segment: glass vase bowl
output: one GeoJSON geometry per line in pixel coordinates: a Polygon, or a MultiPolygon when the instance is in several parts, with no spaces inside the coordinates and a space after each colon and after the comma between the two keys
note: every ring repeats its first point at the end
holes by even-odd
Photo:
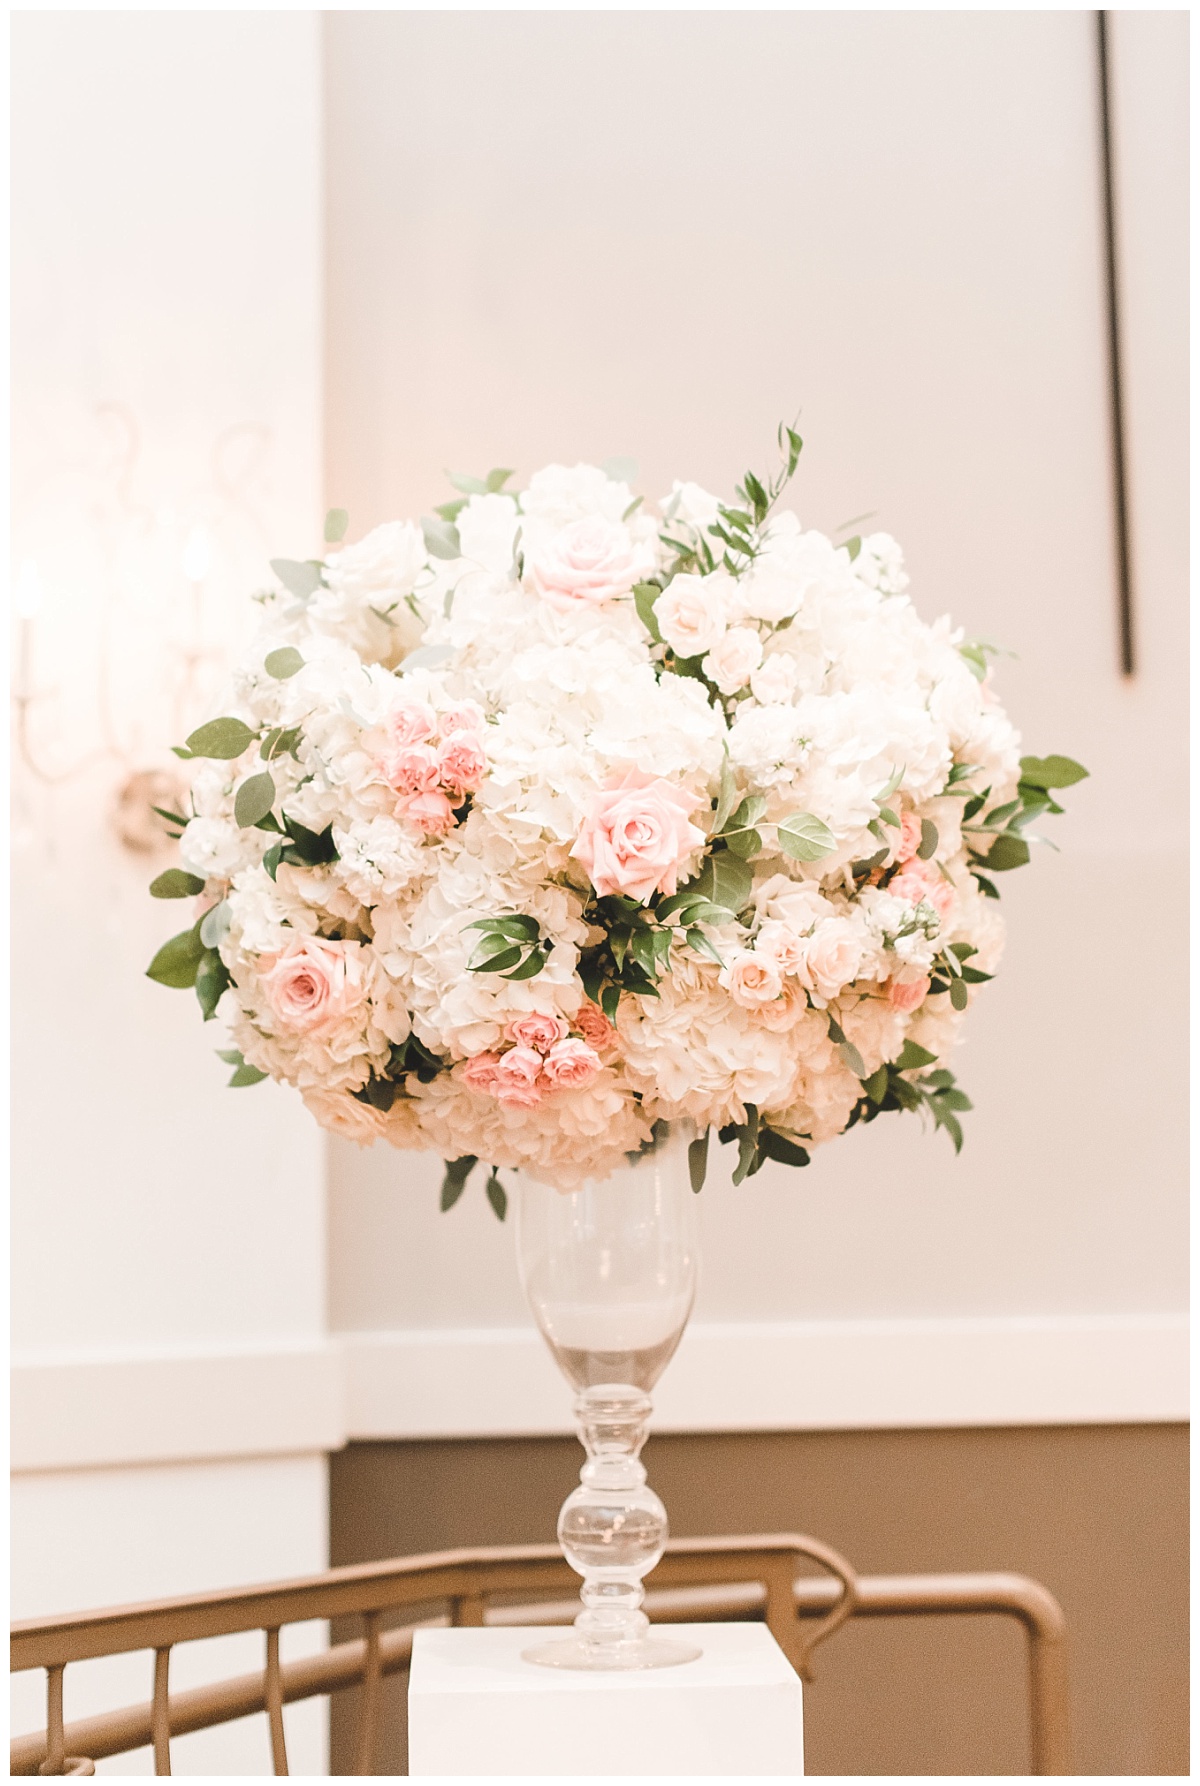
{"type": "Polygon", "coordinates": [[[521,1280],[537,1324],[564,1375],[576,1391],[577,1431],[587,1454],[579,1483],[560,1511],[557,1535],[568,1562],[582,1577],[580,1612],[571,1635],[541,1643],[525,1653],[526,1659],[548,1666],[583,1669],[645,1669],[692,1661],[702,1653],[693,1645],[651,1634],[642,1606],[644,1577],[663,1554],[669,1530],[665,1508],[648,1483],[639,1455],[648,1433],[652,1389],[679,1344],[694,1303],[698,1272],[695,1202],[688,1171],[687,1148],[696,1135],[690,1123],[657,1124],[648,1146],[616,1172],[567,1193],[523,1177],[518,1198],[517,1243],[521,1280]]]}

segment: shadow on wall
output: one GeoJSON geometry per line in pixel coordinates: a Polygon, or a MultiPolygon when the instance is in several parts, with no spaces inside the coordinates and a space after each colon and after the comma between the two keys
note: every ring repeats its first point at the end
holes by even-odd
{"type": "MultiPolygon", "coordinates": [[[[1185,1427],[1131,1427],[655,1437],[647,1445],[647,1464],[679,1535],[801,1530],[835,1544],[865,1573],[1010,1569],[1043,1581],[1064,1606],[1070,1630],[1074,1766],[1083,1775],[1188,1773],[1187,1553],[1188,1439],[1185,1427]]],[[[1023,1638],[1009,1620],[985,1618],[853,1623],[820,1652],[806,1703],[806,1771],[826,1775],[1020,1774],[1027,1770],[1028,1732],[1023,1638]]],[[[551,1538],[560,1502],[576,1480],[580,1453],[572,1439],[353,1444],[331,1460],[331,1562],[340,1565],[464,1544],[536,1542],[551,1538]]],[[[405,1676],[389,1683],[379,1773],[398,1773],[406,1766],[405,1676]]],[[[353,1695],[333,1702],[332,1772],[351,1771],[353,1695]]]]}

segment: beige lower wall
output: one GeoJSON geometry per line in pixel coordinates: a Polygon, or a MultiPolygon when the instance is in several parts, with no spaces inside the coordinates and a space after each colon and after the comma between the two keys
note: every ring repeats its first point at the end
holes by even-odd
{"type": "MultiPolygon", "coordinates": [[[[1187,1630],[1187,1428],[1148,1426],[658,1437],[647,1445],[646,1461],[678,1535],[806,1530],[839,1547],[864,1572],[1010,1569],[1036,1577],[1058,1596],[1070,1624],[1074,1768],[1084,1774],[1185,1774],[1188,1769],[1187,1630]]],[[[1022,1637],[1010,1620],[902,1620],[850,1626],[821,1653],[806,1705],[807,1771],[818,1774],[1013,1774],[1027,1770],[1027,1733],[1022,1637]]],[[[581,1452],[571,1439],[352,1444],[331,1460],[331,1560],[343,1564],[459,1544],[545,1541],[552,1536],[559,1504],[575,1480],[581,1452]]],[[[404,1769],[403,1686],[393,1682],[380,1774],[404,1769]]],[[[333,1720],[333,1772],[350,1772],[347,1695],[333,1720]]]]}

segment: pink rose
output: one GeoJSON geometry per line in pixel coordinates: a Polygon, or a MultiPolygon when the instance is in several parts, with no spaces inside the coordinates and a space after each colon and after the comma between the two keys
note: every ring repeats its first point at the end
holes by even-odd
{"type": "Polygon", "coordinates": [[[389,755],[385,771],[389,784],[401,795],[412,795],[429,791],[438,787],[440,775],[438,755],[428,744],[414,744],[399,748],[389,755]]]}
{"type": "Polygon", "coordinates": [[[543,1064],[542,1077],[548,1090],[580,1089],[591,1083],[601,1068],[601,1061],[596,1051],[583,1040],[567,1036],[552,1047],[543,1064]]]}
{"type": "Polygon", "coordinates": [[[769,919],[761,925],[755,945],[758,955],[774,959],[783,974],[792,974],[801,970],[806,959],[807,939],[785,923],[774,919],[769,919]]]}
{"type": "Polygon", "coordinates": [[[482,742],[472,733],[460,732],[450,736],[442,745],[436,762],[443,786],[459,798],[478,788],[486,771],[487,764],[482,742]]]}
{"type": "Polygon", "coordinates": [[[433,738],[437,730],[437,719],[432,708],[422,702],[409,702],[389,714],[383,724],[390,744],[396,748],[425,742],[433,738]]]}
{"type": "Polygon", "coordinates": [[[730,696],[746,685],[762,660],[762,644],[758,633],[749,627],[736,626],[728,630],[704,658],[701,666],[705,675],[716,684],[721,693],[730,696]]]}
{"type": "Polygon", "coordinates": [[[515,1044],[545,1055],[565,1033],[565,1025],[556,1017],[534,1012],[511,1021],[505,1031],[505,1038],[515,1044]]]}
{"type": "Polygon", "coordinates": [[[953,884],[944,877],[936,863],[913,858],[905,866],[902,873],[893,877],[888,883],[887,891],[915,905],[924,901],[933,907],[944,924],[953,911],[956,903],[956,894],[953,884]]]}
{"type": "Polygon", "coordinates": [[[541,1101],[543,1089],[539,1082],[543,1066],[542,1056],[533,1049],[518,1045],[501,1056],[496,1067],[492,1090],[502,1104],[518,1107],[533,1107],[541,1101]]]}
{"type": "Polygon", "coordinates": [[[532,545],[526,557],[526,580],[535,592],[559,607],[570,608],[579,603],[602,603],[627,594],[651,566],[645,552],[636,547],[625,525],[593,514],[571,522],[541,543],[532,545]]]}
{"type": "Polygon", "coordinates": [[[857,932],[847,920],[835,918],[822,921],[807,942],[803,966],[798,971],[798,978],[822,999],[831,999],[855,978],[862,961],[862,945],[857,932]]]}
{"type": "Polygon", "coordinates": [[[719,981],[728,991],[734,1002],[745,1008],[751,1009],[765,1005],[777,999],[783,991],[783,974],[779,964],[772,956],[749,951],[738,951],[731,956],[719,976],[719,981]]]}
{"type": "Polygon", "coordinates": [[[574,1026],[587,1044],[601,1054],[615,1047],[618,1040],[617,1032],[599,1008],[586,999],[573,1020],[574,1026]]]}
{"type": "Polygon", "coordinates": [[[360,1009],[364,1001],[358,945],[312,937],[298,937],[275,956],[260,957],[259,977],[278,1029],[295,1034],[319,1034],[332,1030],[360,1009]]]}
{"type": "Polygon", "coordinates": [[[931,981],[927,975],[917,980],[910,981],[892,980],[888,988],[888,1000],[893,1008],[903,1013],[911,1013],[921,1005],[928,993],[931,981]]]}
{"type": "Polygon", "coordinates": [[[452,828],[455,822],[454,811],[447,796],[439,790],[434,789],[403,797],[397,802],[396,815],[399,819],[406,821],[417,830],[428,836],[443,836],[452,828]]]}
{"type": "Polygon", "coordinates": [[[467,1060],[460,1069],[460,1076],[463,1082],[473,1090],[484,1093],[496,1094],[497,1068],[501,1057],[493,1052],[483,1052],[467,1060]]]}
{"type": "Polygon", "coordinates": [[[447,738],[456,732],[483,733],[486,728],[486,719],[482,708],[473,700],[466,700],[444,710],[439,716],[442,737],[447,738]]]}
{"type": "Polygon", "coordinates": [[[773,1032],[780,1032],[792,1029],[804,1016],[808,1010],[807,995],[801,986],[794,980],[785,980],[781,994],[772,1001],[755,1007],[752,1014],[763,1027],[773,1032]]]}
{"type": "Polygon", "coordinates": [[[676,891],[679,872],[693,851],[705,844],[704,834],[687,819],[700,801],[685,790],[634,769],[594,799],[571,852],[584,866],[598,895],[622,893],[644,903],[657,891],[670,895],[676,891]]]}
{"type": "Polygon", "coordinates": [[[906,863],[914,858],[921,843],[922,827],[920,819],[911,812],[906,812],[901,815],[901,826],[899,839],[895,846],[895,859],[900,863],[906,863]]]}

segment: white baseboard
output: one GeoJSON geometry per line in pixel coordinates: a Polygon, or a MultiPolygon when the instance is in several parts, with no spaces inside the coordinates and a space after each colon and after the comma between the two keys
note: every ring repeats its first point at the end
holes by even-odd
{"type": "MultiPolygon", "coordinates": [[[[323,1345],[103,1359],[38,1359],[15,1364],[12,1393],[12,1469],[30,1471],[337,1449],[348,1440],[547,1435],[572,1431],[570,1393],[532,1327],[345,1333],[323,1345]]],[[[655,1429],[664,1433],[1184,1422],[1188,1416],[1188,1322],[1180,1315],[693,1324],[656,1394],[655,1429]]]]}

